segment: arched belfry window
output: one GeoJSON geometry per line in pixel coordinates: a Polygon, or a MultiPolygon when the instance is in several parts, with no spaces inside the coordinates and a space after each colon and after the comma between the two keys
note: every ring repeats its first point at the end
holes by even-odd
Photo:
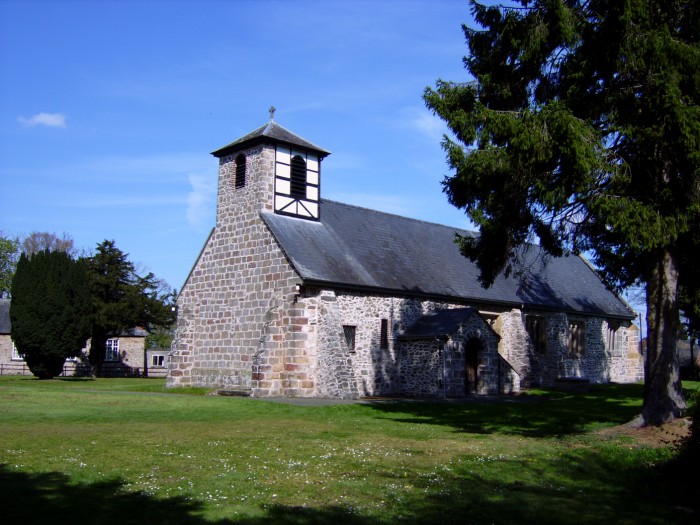
{"type": "Polygon", "coordinates": [[[239,189],[244,187],[246,183],[246,156],[243,154],[239,154],[235,160],[235,188],[239,189]]]}
{"type": "Polygon", "coordinates": [[[297,155],[291,159],[290,180],[290,194],[292,198],[299,199],[306,199],[307,174],[307,168],[305,160],[301,156],[297,155]]]}
{"type": "Polygon", "coordinates": [[[319,220],[320,190],[320,163],[321,159],[313,150],[295,150],[284,145],[275,145],[275,179],[273,204],[275,213],[313,220],[319,220]]]}

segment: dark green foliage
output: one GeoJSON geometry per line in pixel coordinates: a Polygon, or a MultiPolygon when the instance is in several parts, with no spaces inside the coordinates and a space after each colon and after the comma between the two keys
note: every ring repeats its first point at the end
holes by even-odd
{"type": "Polygon", "coordinates": [[[67,358],[78,356],[85,345],[90,334],[90,319],[91,305],[88,275],[84,264],[74,260],[64,252],[46,250],[37,253],[31,257],[21,254],[12,284],[10,311],[12,338],[18,351],[22,355],[33,374],[41,379],[49,379],[59,375],[67,358]]]}
{"type": "Polygon", "coordinates": [[[174,322],[173,294],[151,273],[143,277],[139,276],[133,263],[128,260],[128,256],[116,247],[114,241],[103,241],[97,248],[97,253],[86,260],[90,275],[93,310],[93,320],[91,345],[89,359],[96,375],[100,375],[105,358],[107,340],[129,332],[138,327],[151,331],[161,328],[171,326],[174,322]]]}
{"type": "Polygon", "coordinates": [[[479,264],[482,284],[489,287],[500,273],[518,271],[520,247],[528,241],[538,241],[549,254],[589,252],[610,286],[618,289],[637,283],[646,284],[649,334],[644,423],[659,423],[680,415],[685,405],[678,378],[678,360],[675,349],[679,312],[679,286],[692,301],[697,296],[692,257],[700,231],[700,5],[690,0],[631,0],[626,2],[553,0],[522,1],[519,8],[487,7],[471,1],[473,15],[480,29],[464,28],[470,52],[464,63],[475,81],[459,84],[441,81],[425,92],[425,103],[448,124],[456,139],[445,138],[443,143],[453,174],[444,180],[444,189],[451,204],[464,209],[481,230],[479,238],[459,238],[462,253],[479,264]]]}
{"type": "Polygon", "coordinates": [[[169,349],[174,338],[172,327],[161,327],[157,328],[146,336],[145,346],[149,349],[154,349],[158,348],[165,349],[169,349]]]}

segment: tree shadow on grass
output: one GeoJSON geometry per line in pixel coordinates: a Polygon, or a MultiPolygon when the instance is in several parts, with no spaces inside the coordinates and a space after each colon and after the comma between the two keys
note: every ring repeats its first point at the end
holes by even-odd
{"type": "Polygon", "coordinates": [[[123,491],[124,483],[118,479],[89,484],[77,484],[72,482],[68,476],[60,472],[34,473],[16,472],[0,466],[0,505],[3,523],[14,524],[43,524],[50,523],[56,525],[70,524],[79,525],[98,524],[103,525],[157,523],[180,523],[186,525],[196,525],[208,523],[195,515],[202,509],[202,504],[180,498],[156,499],[140,493],[123,491]]]}
{"type": "Polygon", "coordinates": [[[394,420],[413,424],[424,423],[451,427],[460,432],[483,434],[499,433],[532,437],[546,437],[582,433],[596,423],[617,425],[629,422],[639,413],[643,390],[642,384],[593,385],[589,392],[584,394],[565,394],[554,392],[549,395],[527,395],[480,398],[476,396],[464,399],[411,401],[387,401],[373,402],[366,405],[379,413],[394,420]]]}
{"type": "Polygon", "coordinates": [[[422,476],[416,472],[408,472],[405,477],[387,479],[387,486],[400,483],[404,490],[386,488],[381,495],[383,507],[373,516],[348,506],[332,505],[310,508],[272,504],[263,506],[258,515],[209,520],[203,517],[204,503],[180,497],[158,498],[138,492],[127,492],[122,481],[114,480],[88,484],[74,483],[63,473],[23,473],[0,466],[0,517],[2,523],[30,525],[128,525],[135,524],[228,525],[395,525],[406,523],[474,524],[478,523],[534,525],[597,525],[601,523],[627,523],[657,525],[687,524],[698,517],[697,509],[678,507],[669,495],[663,472],[640,460],[620,453],[608,454],[583,449],[571,450],[565,457],[507,458],[488,470],[477,462],[462,463],[451,472],[444,472],[437,478],[422,476]],[[413,488],[407,491],[406,484],[411,484],[413,488]]]}
{"type": "Polygon", "coordinates": [[[273,523],[293,525],[311,524],[318,525],[338,525],[344,523],[367,525],[376,521],[354,516],[350,509],[335,506],[313,509],[275,505],[265,506],[264,516],[237,519],[207,520],[201,515],[205,509],[203,503],[183,497],[159,498],[139,492],[127,492],[123,481],[117,479],[89,484],[73,483],[68,476],[60,472],[28,473],[11,470],[0,464],[0,522],[10,525],[142,525],[146,524],[209,525],[259,525],[273,523]]]}

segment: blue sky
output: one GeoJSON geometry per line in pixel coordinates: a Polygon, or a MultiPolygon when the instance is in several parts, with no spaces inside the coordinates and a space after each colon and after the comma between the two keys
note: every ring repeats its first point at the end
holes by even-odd
{"type": "MultiPolygon", "coordinates": [[[[77,247],[90,250],[105,239],[113,240],[134,262],[179,290],[215,222],[217,160],[209,153],[267,122],[271,104],[277,108],[275,121],[333,153],[323,162],[322,197],[458,227],[471,227],[463,212],[448,205],[440,183],[449,172],[440,142],[446,126],[426,109],[421,94],[438,79],[469,81],[461,60],[467,51],[461,24],[470,22],[467,0],[0,0],[0,233],[21,237],[34,231],[65,232],[74,238],[77,247]]],[[[644,313],[643,300],[632,305],[644,313]]]]}
{"type": "Polygon", "coordinates": [[[465,82],[468,76],[461,63],[466,50],[461,24],[470,21],[466,0],[286,0],[169,0],[74,1],[68,0],[1,0],[0,13],[0,232],[21,237],[33,231],[67,232],[79,247],[91,250],[104,239],[111,239],[135,262],[179,290],[215,221],[217,160],[209,153],[267,122],[269,106],[276,106],[276,122],[333,153],[323,162],[323,197],[463,228],[469,225],[463,213],[448,204],[439,184],[448,171],[440,140],[446,128],[424,107],[422,92],[439,78],[465,82]]]}

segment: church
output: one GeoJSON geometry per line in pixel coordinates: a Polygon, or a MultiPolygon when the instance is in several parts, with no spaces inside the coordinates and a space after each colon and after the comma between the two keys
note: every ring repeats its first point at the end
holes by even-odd
{"type": "Polygon", "coordinates": [[[454,235],[477,235],[472,232],[328,200],[322,198],[322,164],[331,153],[276,123],[273,111],[269,122],[212,153],[219,161],[216,223],[179,294],[176,334],[169,356],[167,386],[205,386],[253,396],[356,398],[372,396],[445,397],[518,392],[536,386],[550,387],[563,380],[597,383],[642,381],[643,365],[634,313],[620,297],[608,290],[589,263],[577,255],[544,259],[535,245],[525,248],[523,272],[516,276],[500,276],[488,290],[480,287],[476,265],[460,254],[454,235]]]}

